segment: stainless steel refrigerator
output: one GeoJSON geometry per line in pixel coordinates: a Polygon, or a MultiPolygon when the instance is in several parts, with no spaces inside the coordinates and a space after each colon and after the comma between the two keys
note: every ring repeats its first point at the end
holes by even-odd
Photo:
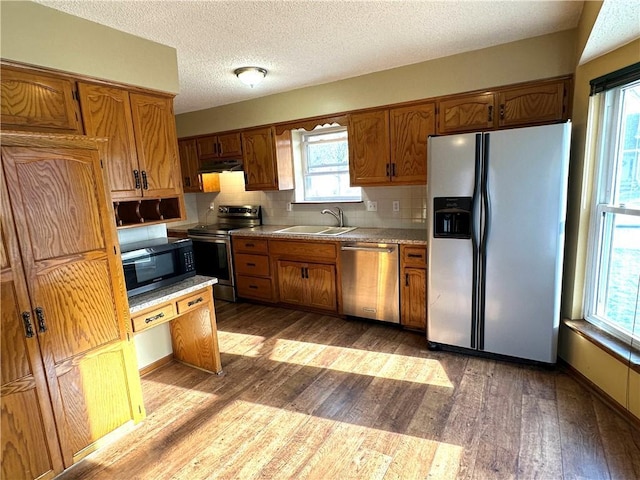
{"type": "Polygon", "coordinates": [[[432,348],[445,347],[482,352],[548,363],[556,363],[564,240],[570,133],[570,123],[482,133],[475,133],[429,138],[427,199],[428,203],[428,245],[427,338],[432,348]]]}

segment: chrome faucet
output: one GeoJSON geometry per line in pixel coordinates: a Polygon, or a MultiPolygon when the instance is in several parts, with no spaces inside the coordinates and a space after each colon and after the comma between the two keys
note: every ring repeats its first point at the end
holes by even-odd
{"type": "Polygon", "coordinates": [[[333,211],[329,209],[325,209],[321,211],[321,214],[330,214],[335,217],[339,224],[338,227],[343,227],[344,225],[343,210],[339,207],[335,207],[338,213],[336,213],[333,211]]]}

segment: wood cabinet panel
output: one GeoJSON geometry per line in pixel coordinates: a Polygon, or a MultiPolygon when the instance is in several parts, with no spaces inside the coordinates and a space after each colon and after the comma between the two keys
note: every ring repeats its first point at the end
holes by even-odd
{"type": "Polygon", "coordinates": [[[269,257],[264,255],[240,254],[236,254],[234,258],[235,267],[238,274],[245,275],[263,276],[267,277],[270,276],[269,257]]]}
{"type": "Polygon", "coordinates": [[[231,133],[218,135],[218,154],[221,158],[228,157],[242,157],[242,145],[241,136],[239,132],[235,133],[231,133]]]}
{"type": "Polygon", "coordinates": [[[169,303],[139,315],[134,316],[132,319],[133,331],[138,332],[148,328],[154,327],[159,324],[172,320],[176,315],[176,308],[174,303],[169,303]]]}
{"type": "Polygon", "coordinates": [[[181,299],[176,302],[176,305],[178,314],[183,314],[191,310],[199,308],[208,302],[208,296],[211,294],[206,290],[201,291],[181,299]]]}
{"type": "Polygon", "coordinates": [[[446,97],[438,101],[438,134],[447,134],[489,129],[494,127],[494,96],[491,92],[486,94],[468,95],[461,95],[453,97],[446,97]]]}
{"type": "Polygon", "coordinates": [[[403,326],[417,329],[424,330],[426,326],[426,270],[417,268],[405,268],[403,273],[404,275],[401,294],[402,300],[402,305],[401,309],[403,326]]]}
{"type": "Polygon", "coordinates": [[[243,166],[245,174],[245,189],[249,191],[254,190],[281,190],[292,189],[294,185],[293,178],[293,162],[291,146],[291,132],[287,131],[280,135],[276,135],[274,126],[249,130],[242,132],[242,146],[243,166]]]}
{"type": "Polygon", "coordinates": [[[242,157],[242,142],[240,132],[231,132],[233,133],[211,135],[204,137],[197,138],[197,148],[199,160],[205,160],[217,158],[242,157]]]}
{"type": "Polygon", "coordinates": [[[268,245],[268,241],[252,238],[239,238],[234,236],[232,239],[233,247],[235,252],[246,253],[260,253],[265,254],[269,252],[268,245]]]}
{"type": "Polygon", "coordinates": [[[317,309],[332,311],[337,311],[336,282],[336,269],[335,265],[283,260],[276,260],[279,297],[280,302],[317,309]]]}
{"type": "Polygon", "coordinates": [[[47,131],[61,133],[82,133],[82,128],[77,113],[77,105],[73,96],[75,86],[73,81],[53,75],[24,71],[3,66],[0,79],[1,87],[1,102],[0,117],[3,129],[47,131]]]}
{"type": "Polygon", "coordinates": [[[401,324],[406,327],[421,330],[425,330],[426,326],[426,270],[427,266],[426,261],[427,256],[426,247],[420,246],[401,245],[400,249],[401,267],[400,279],[401,283],[401,290],[400,294],[401,302],[401,324]]]}
{"type": "Polygon", "coordinates": [[[275,157],[275,153],[273,147],[273,133],[271,128],[265,128],[243,132],[242,136],[243,144],[243,152],[244,168],[246,179],[246,184],[252,189],[277,189],[277,181],[275,157]]]}
{"type": "Polygon", "coordinates": [[[282,260],[277,260],[277,267],[279,298],[281,302],[297,305],[305,305],[305,289],[304,268],[307,264],[302,264],[298,262],[282,260]]]}
{"type": "Polygon", "coordinates": [[[381,110],[380,111],[368,112],[349,115],[348,131],[349,141],[349,154],[350,182],[352,186],[387,183],[391,174],[389,158],[390,147],[389,132],[389,110],[381,110]]]}
{"type": "Polygon", "coordinates": [[[101,155],[108,173],[111,195],[113,199],[127,198],[139,196],[141,185],[134,172],[139,172],[129,94],[126,90],[94,84],[78,83],[81,109],[86,133],[91,136],[106,138],[110,140],[99,146],[101,155]]]}
{"type": "Polygon", "coordinates": [[[326,259],[335,261],[337,254],[337,247],[336,243],[320,242],[288,241],[274,240],[269,242],[269,250],[272,255],[277,256],[300,257],[306,258],[311,257],[315,259],[326,259]]]}
{"type": "Polygon", "coordinates": [[[178,144],[180,163],[183,180],[183,186],[184,192],[188,192],[193,193],[202,192],[202,184],[200,175],[198,173],[199,165],[198,152],[196,144],[196,140],[179,140],[178,144]]]}
{"type": "Polygon", "coordinates": [[[0,224],[0,250],[2,254],[0,298],[0,343],[1,397],[1,478],[7,480],[16,478],[35,479],[52,478],[63,469],[63,465],[39,346],[37,325],[30,302],[14,229],[4,177],[0,168],[0,210],[2,214],[0,224]]]}
{"type": "Polygon", "coordinates": [[[60,437],[63,451],[72,458],[72,463],[76,462],[97,448],[94,442],[131,420],[134,415],[130,402],[127,378],[125,353],[120,343],[116,342],[105,348],[98,349],[89,355],[79,357],[55,369],[61,394],[60,405],[63,415],[65,428],[60,437]]]}
{"type": "Polygon", "coordinates": [[[401,249],[401,261],[403,266],[415,266],[421,268],[426,268],[426,251],[425,247],[415,247],[407,246],[403,245],[401,249]]]}
{"type": "Polygon", "coordinates": [[[427,139],[429,135],[435,134],[435,104],[429,104],[390,109],[391,159],[391,181],[397,184],[426,184],[427,164],[427,139]]]}
{"type": "Polygon", "coordinates": [[[513,89],[502,91],[497,94],[498,102],[498,126],[505,127],[527,125],[557,121],[563,121],[565,102],[565,85],[563,81],[554,83],[545,84],[513,89]]]}
{"type": "Polygon", "coordinates": [[[138,161],[140,166],[142,178],[144,196],[169,196],[181,194],[182,186],[179,180],[179,164],[177,150],[177,139],[173,112],[172,99],[144,94],[130,93],[133,123],[136,140],[138,161]]]}
{"type": "Polygon", "coordinates": [[[238,296],[242,298],[248,298],[272,302],[274,300],[273,293],[273,286],[271,278],[265,278],[242,275],[238,275],[236,279],[238,296]]]}
{"type": "Polygon", "coordinates": [[[337,309],[336,282],[336,269],[334,265],[316,264],[309,264],[307,267],[306,277],[307,283],[307,293],[306,304],[312,307],[334,311],[337,309]]]}
{"type": "Polygon", "coordinates": [[[95,170],[94,155],[86,151],[69,149],[62,152],[51,152],[43,153],[41,149],[24,148],[13,148],[9,157],[5,156],[15,167],[15,186],[9,180],[10,185],[16,193],[12,201],[20,204],[34,260],[39,261],[96,250],[103,250],[105,246],[101,224],[102,220],[98,206],[96,191],[101,185],[97,180],[102,174],[99,167],[95,170]]]}
{"type": "MultiPolygon", "coordinates": [[[[213,301],[210,299],[205,303],[196,308],[191,308],[185,313],[173,320],[170,325],[174,358],[186,363],[211,372],[218,373],[222,371],[218,344],[215,311],[213,307],[213,301]]],[[[209,288],[208,297],[213,296],[209,288]]],[[[207,292],[198,294],[204,296],[207,292]]]]}
{"type": "Polygon", "coordinates": [[[36,330],[64,465],[68,467],[95,448],[95,441],[130,420],[140,420],[144,415],[133,346],[127,335],[130,329],[125,313],[127,304],[115,230],[107,201],[108,193],[96,145],[86,146],[87,141],[79,137],[3,135],[2,160],[17,236],[22,240],[19,244],[32,311],[33,326],[36,330]],[[31,142],[38,147],[23,146],[31,142]]]}

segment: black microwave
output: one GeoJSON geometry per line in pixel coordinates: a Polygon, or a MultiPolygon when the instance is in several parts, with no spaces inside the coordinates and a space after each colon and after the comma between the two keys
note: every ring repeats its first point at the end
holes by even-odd
{"type": "Polygon", "coordinates": [[[194,260],[193,245],[190,239],[161,238],[147,241],[121,245],[121,254],[128,297],[171,285],[185,279],[196,275],[194,260]]]}

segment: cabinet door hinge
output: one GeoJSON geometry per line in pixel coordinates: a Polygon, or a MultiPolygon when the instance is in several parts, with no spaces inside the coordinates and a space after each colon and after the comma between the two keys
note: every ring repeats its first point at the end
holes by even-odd
{"type": "Polygon", "coordinates": [[[142,410],[141,405],[138,405],[139,413],[142,414],[142,410]]]}
{"type": "Polygon", "coordinates": [[[104,168],[103,161],[104,160],[100,159],[100,165],[103,170],[104,168]]]}
{"type": "Polygon", "coordinates": [[[127,341],[130,342],[130,335],[128,331],[127,334],[127,341]]]}

